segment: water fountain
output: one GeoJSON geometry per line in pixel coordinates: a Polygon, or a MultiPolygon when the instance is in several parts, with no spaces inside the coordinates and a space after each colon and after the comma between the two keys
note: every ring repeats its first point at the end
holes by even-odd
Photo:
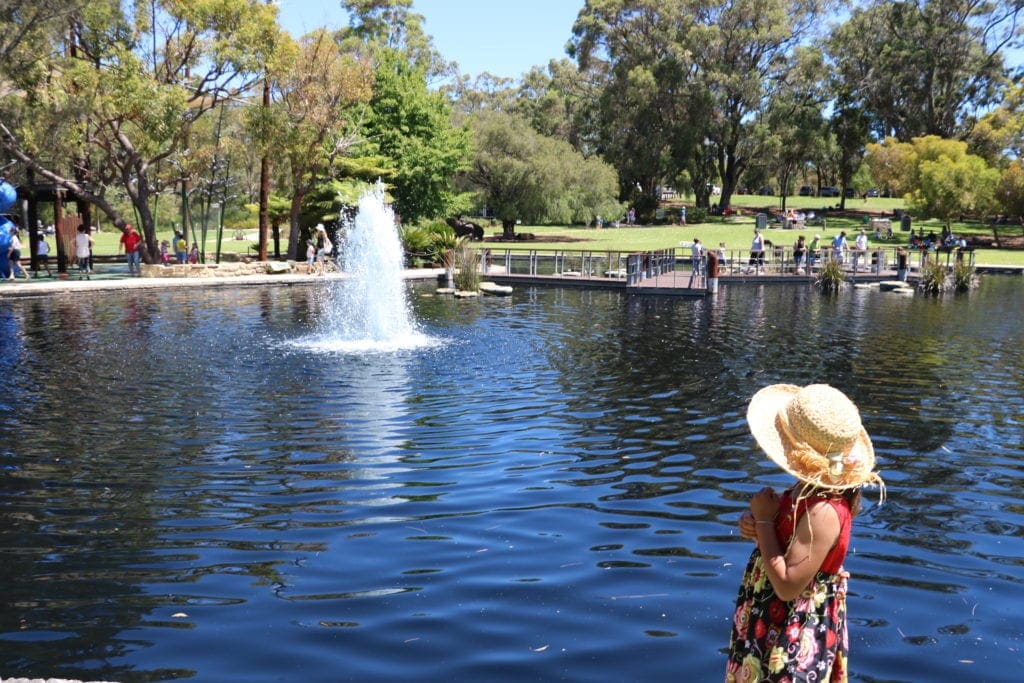
{"type": "Polygon", "coordinates": [[[340,283],[330,283],[325,293],[328,298],[322,318],[320,331],[312,337],[300,340],[299,345],[319,350],[347,353],[384,353],[435,345],[437,340],[421,333],[411,315],[403,276],[404,256],[392,209],[385,202],[383,186],[379,181],[374,189],[365,193],[359,201],[357,211],[339,251],[341,269],[344,275],[340,283]]]}

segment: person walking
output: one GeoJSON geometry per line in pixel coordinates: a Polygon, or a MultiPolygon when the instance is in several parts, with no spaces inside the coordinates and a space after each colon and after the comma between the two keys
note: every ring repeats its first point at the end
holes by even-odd
{"type": "Polygon", "coordinates": [[[763,388],[752,397],[747,410],[747,423],[759,446],[774,463],[797,480],[780,495],[766,487],[754,495],[738,522],[740,536],[756,543],[743,575],[733,615],[725,681],[846,681],[848,668],[847,599],[848,573],[842,568],[850,542],[852,521],[860,507],[862,486],[877,485],[884,500],[884,482],[874,469],[875,457],[871,440],[862,425],[857,407],[840,391],[824,383],[802,387],[782,383],[763,388]]]}
{"type": "Polygon", "coordinates": [[[306,260],[307,270],[307,274],[313,274],[316,262],[316,257],[317,251],[315,243],[312,239],[307,239],[306,260]]]}
{"type": "MultiPolygon", "coordinates": [[[[49,254],[50,248],[47,240],[45,234],[39,233],[36,252],[38,267],[45,269],[49,277],[53,277],[52,271],[50,270],[49,263],[49,254]]],[[[35,275],[39,276],[38,269],[35,275]]]]}
{"type": "Polygon", "coordinates": [[[16,225],[10,228],[10,241],[8,251],[8,256],[10,272],[8,279],[13,281],[17,272],[20,271],[25,279],[29,279],[28,272],[22,267],[20,262],[21,254],[21,243],[19,238],[20,230],[16,225]]]}
{"type": "Polygon", "coordinates": [[[83,277],[90,280],[90,260],[94,241],[90,233],[88,226],[82,225],[77,228],[77,233],[75,237],[75,252],[79,276],[80,281],[83,277]]]}

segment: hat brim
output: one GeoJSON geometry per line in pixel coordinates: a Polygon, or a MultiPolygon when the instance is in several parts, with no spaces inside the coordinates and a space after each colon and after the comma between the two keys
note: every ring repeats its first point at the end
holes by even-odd
{"type": "Polygon", "coordinates": [[[877,475],[873,472],[875,464],[874,450],[869,436],[863,426],[850,451],[850,458],[858,462],[858,467],[845,475],[843,483],[828,483],[812,478],[791,466],[788,460],[783,439],[776,424],[776,419],[779,414],[803,387],[787,384],[777,384],[762,388],[753,396],[748,406],[747,415],[748,425],[759,446],[769,458],[784,471],[804,482],[825,488],[841,490],[854,488],[877,481],[877,475]]]}

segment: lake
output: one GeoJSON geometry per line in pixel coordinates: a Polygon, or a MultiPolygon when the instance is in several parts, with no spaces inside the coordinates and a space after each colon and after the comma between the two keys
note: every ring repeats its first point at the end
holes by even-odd
{"type": "Polygon", "coordinates": [[[328,285],[79,295],[0,302],[0,581],[0,676],[56,677],[123,681],[622,681],[721,680],[735,592],[752,545],[737,536],[735,524],[750,495],[766,484],[782,489],[791,481],[758,451],[743,417],[750,395],[766,384],[829,382],[859,405],[887,484],[887,502],[868,490],[848,554],[852,681],[1009,681],[1024,668],[1021,609],[1024,579],[1024,304],[1020,278],[994,276],[969,294],[933,298],[848,289],[833,297],[794,285],[723,286],[717,296],[695,300],[552,288],[523,288],[510,297],[460,301],[432,296],[432,285],[409,285],[411,308],[428,344],[405,351],[345,353],[312,342],[331,304],[328,285]]]}

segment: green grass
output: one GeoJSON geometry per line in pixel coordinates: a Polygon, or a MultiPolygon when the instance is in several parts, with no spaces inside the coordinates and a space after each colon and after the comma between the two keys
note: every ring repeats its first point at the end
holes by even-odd
{"type": "MultiPolygon", "coordinates": [[[[715,248],[722,241],[730,251],[748,249],[753,235],[754,217],[730,219],[695,225],[605,228],[601,230],[554,226],[526,226],[517,228],[517,232],[530,232],[545,241],[499,242],[486,245],[494,249],[552,251],[561,250],[615,252],[634,252],[677,247],[682,242],[691,242],[698,237],[707,248],[715,248]],[[567,241],[546,241],[554,239],[564,239],[567,241]]],[[[779,228],[770,228],[764,231],[765,238],[778,245],[790,247],[802,233],[808,243],[818,233],[825,244],[842,230],[846,230],[851,242],[862,224],[859,220],[835,218],[827,221],[825,227],[813,227],[802,230],[786,230],[779,228]]],[[[1024,251],[976,249],[976,263],[994,265],[1024,265],[1024,251]]],[[[895,246],[908,244],[909,234],[897,230],[892,241],[875,242],[869,235],[874,246],[895,246]]],[[[937,234],[941,234],[941,223],[924,223],[926,233],[933,229],[937,234]]],[[[488,235],[501,232],[488,230],[488,235]]]]}
{"type": "MultiPolygon", "coordinates": [[[[120,232],[108,227],[101,231],[93,234],[95,242],[94,254],[103,256],[116,255],[119,251],[120,232]]],[[[221,253],[248,253],[250,245],[256,245],[255,231],[246,231],[245,235],[253,237],[240,240],[235,239],[233,232],[225,229],[222,239],[221,248],[221,253]]],[[[211,261],[215,258],[217,245],[217,234],[216,229],[208,229],[206,243],[206,250],[207,260],[211,261]]],[[[166,240],[170,243],[173,238],[173,229],[157,231],[157,241],[166,240]]],[[[55,253],[54,238],[50,236],[51,253],[55,253]]],[[[281,243],[282,252],[287,250],[287,240],[283,239],[281,243]]],[[[196,237],[200,237],[201,233],[197,228],[196,237]]],[[[273,246],[272,240],[269,245],[272,252],[273,246]]],[[[190,247],[192,243],[190,234],[189,243],[190,247]]]]}
{"type": "MultiPolygon", "coordinates": [[[[574,250],[633,252],[678,247],[681,242],[688,243],[698,237],[707,248],[715,248],[722,241],[730,251],[749,249],[755,223],[755,214],[762,209],[778,210],[779,198],[750,195],[740,195],[734,198],[733,206],[744,209],[744,216],[710,217],[704,224],[670,225],[592,228],[556,226],[517,226],[517,233],[534,233],[539,239],[534,241],[487,243],[492,249],[535,250],[541,251],[574,250]]],[[[764,237],[777,245],[791,247],[801,233],[809,243],[815,234],[821,235],[824,244],[844,229],[847,233],[850,243],[865,224],[861,216],[841,217],[826,217],[825,226],[813,226],[800,230],[785,230],[770,221],[764,237]]],[[[1024,250],[1008,250],[979,248],[975,252],[975,262],[979,264],[1024,266],[1024,250]]],[[[902,199],[870,198],[866,201],[857,198],[847,200],[847,211],[887,213],[891,217],[893,209],[903,208],[902,199]]],[[[787,208],[821,211],[821,206],[838,206],[838,198],[791,197],[787,199],[787,208]]],[[[975,221],[952,223],[953,234],[992,236],[991,227],[975,221]]],[[[908,244],[911,233],[900,231],[898,221],[893,221],[893,240],[876,242],[869,231],[870,244],[877,246],[895,246],[908,244]]],[[[925,233],[942,234],[943,222],[938,220],[913,220],[912,227],[917,233],[923,226],[925,233]]],[[[488,237],[501,234],[500,225],[485,228],[488,237]]],[[[1001,231],[1003,236],[1020,233],[1015,229],[1001,231]]],[[[677,216],[679,211],[669,208],[666,215],[677,216]]]]}

